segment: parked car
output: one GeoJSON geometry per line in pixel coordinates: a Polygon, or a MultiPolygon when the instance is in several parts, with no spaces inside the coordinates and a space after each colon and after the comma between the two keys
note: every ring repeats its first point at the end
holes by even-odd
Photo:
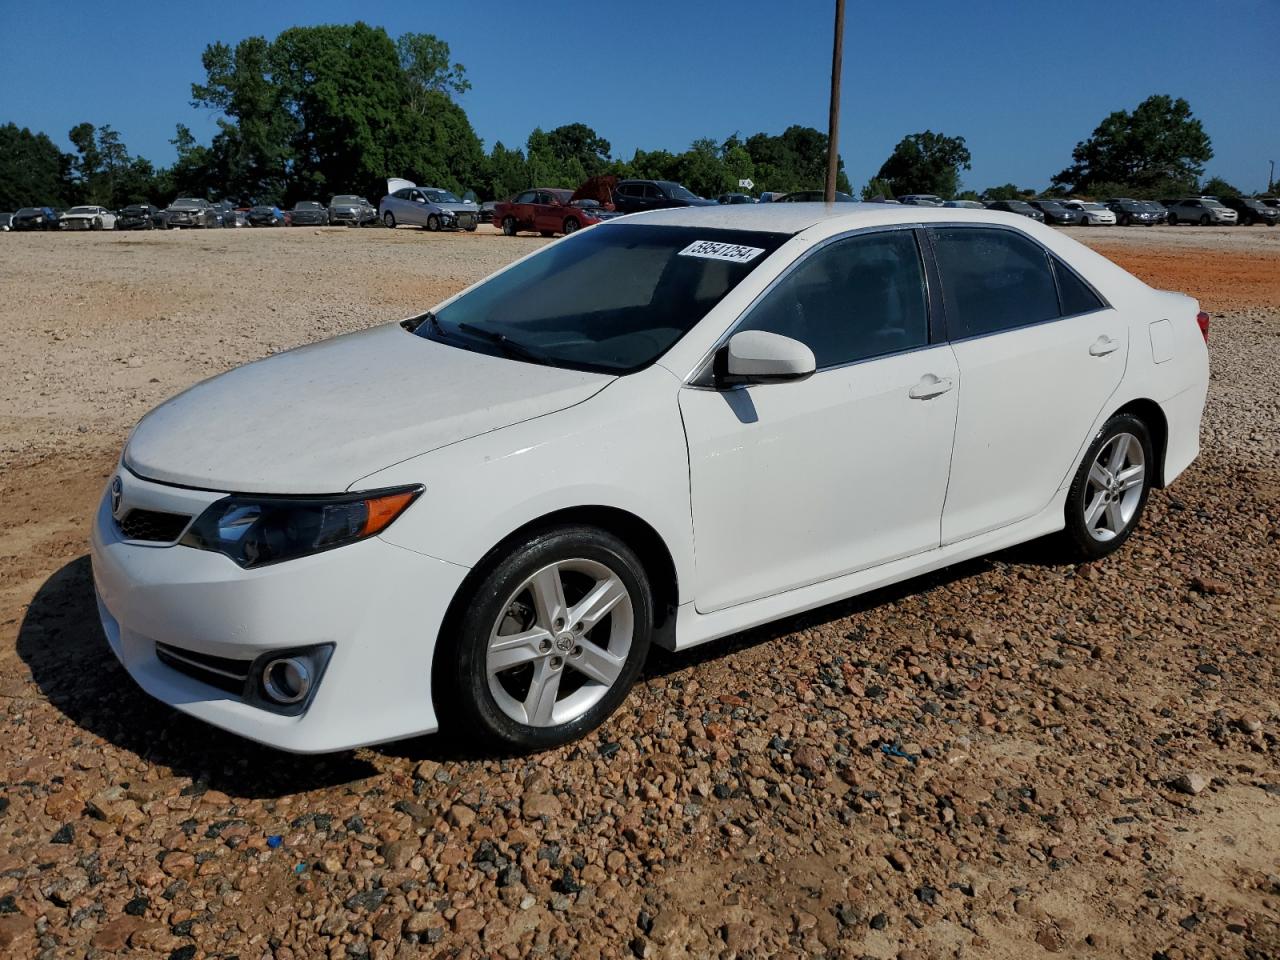
{"type": "Polygon", "coordinates": [[[943,202],[942,207],[947,208],[972,209],[987,209],[982,202],[974,200],[948,200],[943,202]]]}
{"type": "Polygon", "coordinates": [[[59,228],[65,230],[109,230],[114,228],[117,219],[115,214],[103,207],[94,205],[83,205],[70,208],[61,217],[59,221],[59,228]]]}
{"type": "MultiPolygon", "coordinates": [[[[805,190],[803,191],[795,191],[775,198],[775,202],[825,202],[825,190],[805,190]]],[[[849,194],[837,191],[835,195],[835,202],[858,202],[849,194]]]]}
{"type": "Polygon", "coordinates": [[[1074,226],[1080,224],[1084,218],[1083,212],[1063,205],[1059,200],[1029,200],[1028,204],[1043,214],[1045,223],[1052,225],[1074,226]]]}
{"type": "Polygon", "coordinates": [[[17,210],[12,219],[10,225],[11,230],[16,231],[47,230],[57,229],[58,212],[49,207],[24,207],[17,210]]]}
{"type": "Polygon", "coordinates": [[[943,199],[935,195],[921,194],[908,194],[897,198],[899,202],[905,205],[927,206],[934,207],[941,207],[944,203],[943,199]]]}
{"type": "Polygon", "coordinates": [[[219,225],[216,212],[208,201],[200,198],[183,198],[179,197],[165,209],[165,228],[213,228],[219,225]]]}
{"type": "Polygon", "coordinates": [[[1166,204],[1168,211],[1168,223],[1174,225],[1181,223],[1191,223],[1204,226],[1211,225],[1234,225],[1239,220],[1236,211],[1229,208],[1215,198],[1199,197],[1188,197],[1166,204]]]}
{"type": "Polygon", "coordinates": [[[1163,210],[1158,210],[1146,201],[1135,200],[1130,198],[1111,198],[1106,201],[1106,206],[1115,216],[1118,225],[1123,226],[1139,225],[1152,226],[1163,222],[1165,217],[1163,210]]]}
{"type": "Polygon", "coordinates": [[[723,193],[716,198],[716,202],[721,205],[734,204],[745,204],[757,202],[755,198],[747,193],[723,193]]]}
{"type": "Polygon", "coordinates": [[[785,196],[785,192],[777,191],[765,191],[760,194],[759,203],[768,203],[778,201],[781,197],[785,196]]]}
{"type": "Polygon", "coordinates": [[[1249,226],[1261,223],[1269,227],[1275,225],[1280,218],[1280,210],[1275,207],[1268,206],[1260,200],[1246,197],[1223,197],[1221,203],[1237,213],[1237,223],[1249,226]]]}
{"type": "Polygon", "coordinates": [[[432,231],[462,229],[473,232],[478,224],[478,204],[461,200],[448,190],[431,187],[419,187],[406,180],[392,178],[387,181],[388,193],[379,204],[380,217],[385,226],[393,228],[400,225],[416,225],[432,231]]]}
{"type": "Polygon", "coordinates": [[[495,221],[506,236],[514,236],[520,231],[535,231],[547,238],[559,233],[570,234],[585,226],[590,226],[616,215],[597,204],[590,206],[582,205],[593,201],[572,202],[574,191],[556,188],[538,188],[520,193],[508,201],[499,202],[494,209],[495,221]]]}
{"type": "Polygon", "coordinates": [[[621,705],[655,641],[677,651],[1051,533],[1066,556],[1088,560],[1114,553],[1138,527],[1151,489],[1171,485],[1196,458],[1208,377],[1208,318],[1191,297],[1156,290],[1042,224],[966,209],[927,229],[911,207],[791,204],[668,211],[616,219],[547,246],[404,324],[387,324],[267,358],[197,384],[148,414],[132,432],[91,525],[92,580],[108,645],[140,687],[177,710],[250,739],[297,752],[335,751],[448,728],[457,739],[488,739],[508,750],[543,749],[584,736],[621,705]]]}
{"type": "Polygon", "coordinates": [[[1023,200],[999,200],[986,203],[986,209],[1017,214],[1043,223],[1046,217],[1042,212],[1023,200]]]}
{"type": "Polygon", "coordinates": [[[353,195],[336,195],[330,199],[328,207],[328,221],[330,225],[343,225],[355,227],[378,223],[378,211],[365,197],[353,195]]]}
{"type": "Polygon", "coordinates": [[[284,213],[279,207],[268,204],[260,204],[250,208],[246,215],[246,219],[251,227],[273,227],[286,225],[286,218],[284,213]]]}
{"type": "Polygon", "coordinates": [[[1263,204],[1269,207],[1280,209],[1280,197],[1264,197],[1259,199],[1263,204]]]}
{"type": "Polygon", "coordinates": [[[327,226],[329,222],[329,210],[322,204],[315,201],[298,201],[289,213],[289,226],[327,226]]]}
{"type": "Polygon", "coordinates": [[[1084,226],[1111,226],[1116,224],[1117,220],[1116,215],[1103,204],[1099,202],[1075,200],[1062,200],[1063,206],[1080,211],[1084,218],[1080,224],[1084,226]]]}
{"type": "Polygon", "coordinates": [[[628,213],[669,208],[715,205],[715,201],[699,197],[676,182],[658,180],[620,180],[612,191],[615,210],[620,213],[628,213]]]}
{"type": "Polygon", "coordinates": [[[477,219],[478,223],[483,224],[489,224],[493,222],[494,218],[494,211],[498,201],[485,201],[479,204],[477,219]]]}
{"type": "Polygon", "coordinates": [[[0,213],[0,232],[9,232],[11,228],[11,224],[14,214],[11,212],[5,211],[0,213]]]}
{"type": "Polygon", "coordinates": [[[115,230],[149,230],[164,226],[164,212],[155,206],[144,203],[128,205],[121,210],[115,224],[115,230]]]}

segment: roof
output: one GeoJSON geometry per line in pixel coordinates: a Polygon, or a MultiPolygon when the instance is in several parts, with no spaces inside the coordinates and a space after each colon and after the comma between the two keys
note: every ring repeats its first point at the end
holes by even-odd
{"type": "Polygon", "coordinates": [[[929,207],[875,203],[857,203],[839,202],[833,204],[800,202],[793,203],[732,204],[709,206],[674,208],[628,215],[608,221],[610,225],[632,223],[786,233],[795,234],[827,221],[841,221],[848,229],[929,222],[974,222],[1026,226],[1026,218],[1013,214],[984,209],[929,207]]]}

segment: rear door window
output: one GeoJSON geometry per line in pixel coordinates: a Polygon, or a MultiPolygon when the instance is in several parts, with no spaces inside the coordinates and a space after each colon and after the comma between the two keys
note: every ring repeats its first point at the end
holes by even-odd
{"type": "Polygon", "coordinates": [[[1037,244],[1013,230],[976,227],[940,228],[932,229],[934,249],[945,292],[949,330],[952,339],[982,336],[1054,319],[1061,316],[1057,288],[1046,251],[1037,244]]]}

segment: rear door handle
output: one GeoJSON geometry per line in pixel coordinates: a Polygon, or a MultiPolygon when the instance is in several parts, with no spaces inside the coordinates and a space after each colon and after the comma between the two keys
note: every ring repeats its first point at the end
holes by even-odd
{"type": "Polygon", "coordinates": [[[927,400],[944,394],[952,389],[953,383],[950,378],[940,378],[931,373],[923,376],[919,382],[909,390],[909,398],[919,400],[927,400]]]}
{"type": "Polygon", "coordinates": [[[1113,352],[1119,348],[1119,341],[1113,339],[1104,334],[1097,339],[1089,348],[1089,352],[1091,356],[1098,357],[1104,356],[1113,352]]]}

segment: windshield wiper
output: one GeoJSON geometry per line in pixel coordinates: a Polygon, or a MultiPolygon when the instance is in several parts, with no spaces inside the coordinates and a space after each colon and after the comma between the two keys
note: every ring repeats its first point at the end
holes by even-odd
{"type": "MultiPolygon", "coordinates": [[[[501,333],[484,329],[465,322],[460,322],[456,325],[458,330],[468,335],[485,340],[497,346],[506,354],[511,357],[541,364],[549,364],[549,359],[544,355],[501,333]]],[[[439,326],[433,315],[431,319],[439,326]]]]}

